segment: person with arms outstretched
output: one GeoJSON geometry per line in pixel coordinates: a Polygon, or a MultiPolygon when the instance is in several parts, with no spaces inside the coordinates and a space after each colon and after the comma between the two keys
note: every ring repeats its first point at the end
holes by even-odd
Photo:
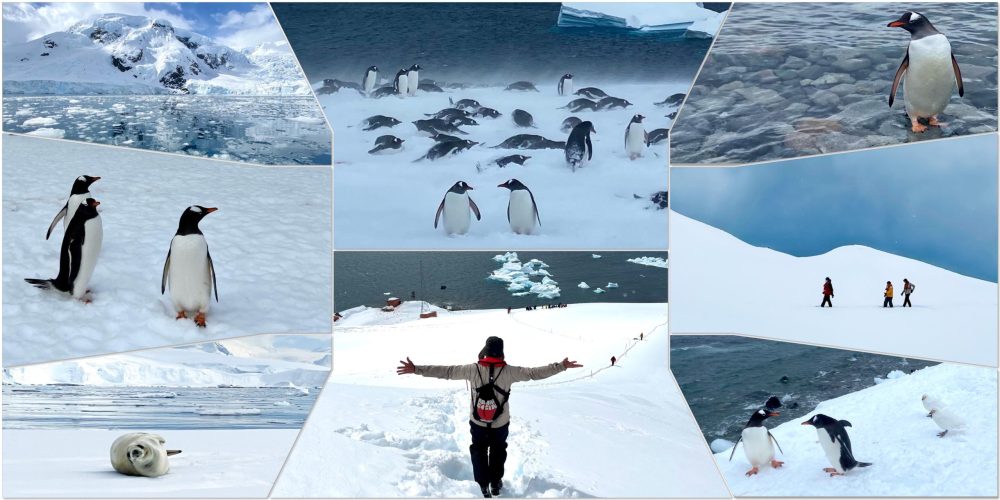
{"type": "Polygon", "coordinates": [[[479,361],[471,364],[446,366],[436,365],[416,365],[407,357],[397,368],[397,375],[412,374],[443,379],[469,381],[471,389],[470,428],[472,439],[470,450],[474,479],[480,486],[483,496],[488,498],[499,495],[502,488],[510,419],[509,404],[511,385],[516,382],[545,379],[571,368],[578,368],[583,366],[566,358],[561,361],[538,367],[521,367],[509,365],[505,362],[503,339],[491,335],[479,355],[479,361]]]}

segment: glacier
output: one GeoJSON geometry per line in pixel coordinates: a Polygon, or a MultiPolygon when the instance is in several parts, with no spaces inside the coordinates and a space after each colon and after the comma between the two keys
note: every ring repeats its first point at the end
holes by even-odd
{"type": "Polygon", "coordinates": [[[711,38],[715,36],[728,12],[717,12],[703,7],[697,3],[673,3],[661,4],[639,3],[597,3],[573,2],[562,4],[557,24],[561,28],[596,28],[625,29],[643,32],[676,33],[689,38],[711,38]]]}

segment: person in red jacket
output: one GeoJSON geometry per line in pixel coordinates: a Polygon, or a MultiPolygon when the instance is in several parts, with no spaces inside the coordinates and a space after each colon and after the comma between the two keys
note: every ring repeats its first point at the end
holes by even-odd
{"type": "Polygon", "coordinates": [[[480,486],[483,496],[488,498],[500,494],[504,472],[510,417],[508,402],[512,383],[547,378],[571,368],[578,368],[583,366],[566,358],[561,361],[538,367],[521,367],[505,364],[503,339],[491,335],[479,355],[479,362],[470,364],[446,366],[416,365],[407,357],[397,369],[397,375],[412,374],[443,379],[468,381],[472,390],[470,428],[472,439],[470,450],[474,479],[480,486]]]}
{"type": "Polygon", "coordinates": [[[825,277],[825,282],[823,286],[823,300],[821,304],[821,308],[827,305],[832,308],[832,300],[831,300],[834,295],[834,293],[831,279],[829,277],[825,277]]]}

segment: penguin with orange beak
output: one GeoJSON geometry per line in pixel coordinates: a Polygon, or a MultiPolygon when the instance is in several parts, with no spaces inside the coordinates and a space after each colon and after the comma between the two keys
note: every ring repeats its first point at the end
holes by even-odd
{"type": "Polygon", "coordinates": [[[206,314],[209,309],[213,290],[218,303],[218,295],[215,270],[206,239],[199,226],[202,219],[209,214],[218,210],[217,208],[193,205],[186,208],[180,218],[177,231],[171,242],[163,269],[161,284],[161,295],[169,285],[171,300],[177,313],[176,319],[186,319],[189,312],[195,313],[194,322],[200,327],[206,327],[206,314]]]}

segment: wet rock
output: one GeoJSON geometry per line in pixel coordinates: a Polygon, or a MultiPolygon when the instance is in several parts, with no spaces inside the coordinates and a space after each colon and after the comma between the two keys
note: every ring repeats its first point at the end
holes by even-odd
{"type": "Polygon", "coordinates": [[[817,105],[827,108],[831,108],[836,106],[840,102],[840,98],[834,93],[828,90],[818,90],[810,95],[810,100],[817,105]]]}
{"type": "Polygon", "coordinates": [[[870,65],[870,63],[867,59],[861,58],[852,58],[848,59],[843,59],[836,61],[833,65],[835,68],[848,73],[856,71],[866,67],[870,65]]]}

